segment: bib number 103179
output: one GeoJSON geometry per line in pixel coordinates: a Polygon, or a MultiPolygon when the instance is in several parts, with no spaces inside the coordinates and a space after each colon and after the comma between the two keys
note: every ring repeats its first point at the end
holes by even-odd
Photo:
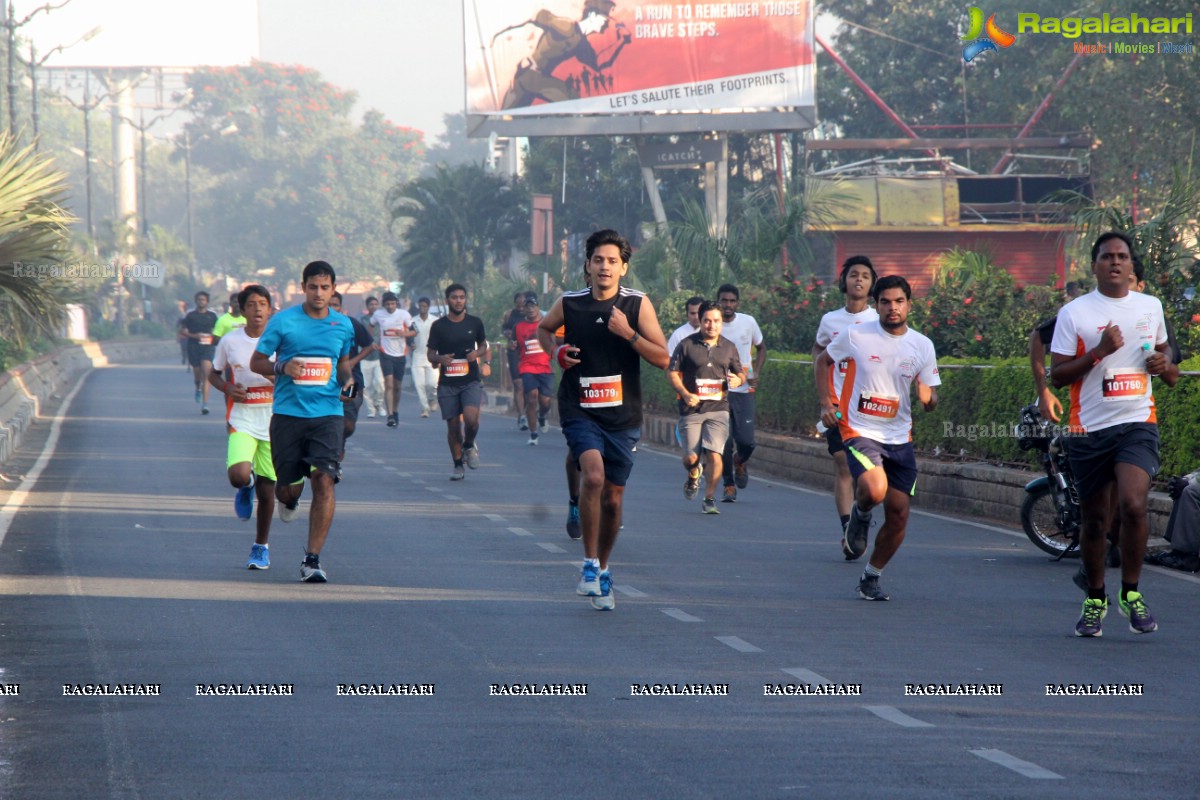
{"type": "Polygon", "coordinates": [[[596,377],[580,377],[580,406],[586,409],[592,409],[621,406],[623,402],[623,392],[621,376],[619,375],[596,377]]]}

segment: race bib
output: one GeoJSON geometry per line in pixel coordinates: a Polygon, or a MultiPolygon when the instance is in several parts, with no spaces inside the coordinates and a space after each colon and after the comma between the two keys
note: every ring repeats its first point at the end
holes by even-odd
{"type": "Polygon", "coordinates": [[[444,366],[444,375],[447,377],[459,377],[468,376],[470,369],[470,362],[465,359],[453,359],[449,364],[444,366]]]}
{"type": "Polygon", "coordinates": [[[1102,385],[1102,400],[1110,402],[1137,399],[1145,396],[1149,390],[1149,375],[1145,372],[1130,368],[1107,370],[1102,385]]]}
{"type": "Polygon", "coordinates": [[[592,409],[621,406],[623,402],[623,392],[621,375],[597,377],[580,377],[580,407],[587,409],[592,409]]]}
{"type": "Polygon", "coordinates": [[[524,345],[524,351],[526,355],[531,355],[540,354],[544,352],[537,337],[525,340],[524,345]]]}
{"type": "Polygon", "coordinates": [[[260,405],[271,404],[273,401],[273,385],[264,385],[260,386],[246,387],[246,399],[242,402],[246,405],[260,405]]]}
{"type": "Polygon", "coordinates": [[[847,373],[850,361],[849,359],[845,359],[838,362],[837,366],[838,374],[844,378],[847,373]]]}
{"type": "Polygon", "coordinates": [[[402,338],[404,333],[403,329],[390,328],[390,329],[383,329],[383,337],[392,339],[402,338]]]}
{"type": "Polygon", "coordinates": [[[900,398],[896,396],[863,392],[859,396],[858,412],[866,416],[887,419],[891,419],[897,416],[900,405],[900,398]]]}
{"type": "Polygon", "coordinates": [[[300,377],[294,379],[294,384],[300,386],[324,386],[328,384],[333,375],[333,363],[330,358],[310,357],[298,357],[302,368],[302,373],[300,377]]]}
{"type": "Polygon", "coordinates": [[[724,398],[723,380],[711,379],[704,379],[696,378],[696,390],[695,394],[702,400],[720,400],[724,398]]]}
{"type": "Polygon", "coordinates": [[[198,343],[203,346],[211,345],[213,342],[213,336],[210,334],[200,334],[198,339],[198,343]]]}

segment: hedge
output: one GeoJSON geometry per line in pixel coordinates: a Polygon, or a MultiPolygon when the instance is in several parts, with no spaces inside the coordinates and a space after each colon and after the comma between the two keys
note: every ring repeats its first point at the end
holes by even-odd
{"type": "MultiPolygon", "coordinates": [[[[915,447],[926,454],[935,452],[995,463],[1021,463],[1036,466],[1035,455],[1018,449],[1014,431],[1021,408],[1034,400],[1034,384],[1027,359],[987,360],[939,358],[942,384],[938,389],[939,405],[932,414],[915,408],[913,438],[915,447]]],[[[757,396],[757,426],[770,432],[815,436],[818,408],[812,364],[808,354],[770,352],[768,361],[759,377],[757,396]]],[[[1186,473],[1200,467],[1200,376],[1184,375],[1173,389],[1156,380],[1154,388],[1161,434],[1162,477],[1186,473]]],[[[676,414],[674,395],[662,371],[643,369],[643,390],[647,406],[658,413],[676,414]]],[[[1180,366],[1184,371],[1200,371],[1200,357],[1194,357],[1180,366]]],[[[1066,389],[1057,392],[1065,411],[1068,405],[1066,389]]]]}

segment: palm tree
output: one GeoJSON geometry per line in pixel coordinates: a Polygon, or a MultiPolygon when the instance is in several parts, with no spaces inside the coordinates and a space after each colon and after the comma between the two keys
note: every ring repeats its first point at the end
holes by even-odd
{"type": "Polygon", "coordinates": [[[68,254],[68,225],[75,220],[60,204],[66,193],[66,176],[52,168],[52,158],[37,155],[32,145],[20,149],[13,138],[6,133],[0,133],[0,338],[22,347],[38,332],[53,333],[63,318],[66,285],[63,281],[50,278],[45,274],[45,267],[60,264],[68,254]]]}

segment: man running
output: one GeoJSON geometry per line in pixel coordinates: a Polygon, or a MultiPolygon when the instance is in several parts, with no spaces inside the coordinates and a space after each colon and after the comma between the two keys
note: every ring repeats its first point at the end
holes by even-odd
{"type": "Polygon", "coordinates": [[[232,401],[227,450],[227,475],[232,486],[237,490],[234,505],[237,518],[247,522],[252,515],[255,496],[258,500],[255,540],[246,565],[248,569],[269,569],[269,546],[270,527],[275,505],[274,498],[276,475],[272,462],[270,434],[274,385],[274,375],[264,376],[251,371],[250,365],[255,349],[271,315],[272,307],[270,292],[266,287],[256,284],[245,287],[237,297],[239,309],[243,311],[245,324],[227,332],[218,343],[208,379],[212,386],[232,401]],[[225,370],[230,370],[232,378],[226,381],[225,370]]]}
{"type": "Polygon", "coordinates": [[[324,583],[328,578],[318,558],[328,535],[335,511],[335,482],[343,441],[344,414],[340,396],[343,388],[353,385],[348,356],[355,332],[348,318],[328,308],[336,283],[336,272],[326,261],[314,261],[305,266],[302,275],[304,302],[275,314],[262,334],[251,361],[251,369],[262,376],[275,375],[274,412],[270,426],[273,465],[277,476],[276,491],[281,521],[290,522],[295,518],[306,477],[311,481],[313,495],[309,516],[309,529],[301,577],[303,582],[324,583]]]}
{"type": "Polygon", "coordinates": [[[893,275],[878,279],[872,291],[879,320],[851,327],[830,342],[818,358],[815,374],[823,424],[839,426],[856,489],[843,545],[847,557],[859,558],[866,550],[872,508],[882,502],[886,519],[876,535],[874,548],[857,588],[860,598],[883,602],[891,599],[879,586],[880,575],[904,540],[911,496],[916,493],[917,463],[911,441],[912,418],[911,389],[915,381],[919,400],[928,413],[937,406],[936,386],[941,385],[932,341],[907,326],[912,291],[904,277],[893,275]],[[848,362],[838,406],[833,404],[830,383],[831,366],[848,362]]]}
{"type": "MultiPolygon", "coordinates": [[[[382,417],[386,416],[386,406],[384,397],[385,383],[381,367],[379,349],[375,346],[360,364],[364,380],[362,391],[364,403],[368,410],[367,418],[382,417]]],[[[364,314],[358,319],[361,325],[371,332],[373,326],[372,317],[381,305],[379,299],[369,295],[364,301],[364,314]]]]}
{"type": "Polygon", "coordinates": [[[632,467],[642,419],[640,364],[642,359],[662,370],[669,362],[665,341],[651,302],[643,293],[621,286],[620,280],[627,274],[632,250],[627,240],[612,229],[594,232],[586,241],[586,257],[591,289],[566,293],[543,319],[538,332],[544,351],[553,351],[563,372],[558,393],[560,425],[583,476],[579,507],[585,556],[576,593],[590,597],[593,607],[606,611],[616,606],[609,560],[621,525],[623,493],[632,467]],[[565,343],[554,349],[555,330],[565,324],[565,343]]]}
{"type": "Polygon", "coordinates": [[[479,450],[475,440],[478,433],[482,398],[482,378],[490,375],[490,351],[482,319],[466,313],[467,294],[464,285],[453,283],[444,290],[449,312],[432,324],[427,345],[427,359],[440,368],[437,396],[443,420],[447,423],[447,439],[454,466],[450,481],[460,481],[465,479],[464,463],[473,470],[479,467],[479,450]]]}
{"type": "Polygon", "coordinates": [[[421,297],[418,301],[418,315],[412,320],[411,329],[416,333],[411,340],[411,371],[415,390],[421,409],[421,418],[428,418],[437,403],[438,367],[429,361],[427,353],[429,334],[435,319],[430,314],[431,298],[421,297]]]}
{"type": "Polygon", "coordinates": [[[209,296],[207,292],[201,291],[195,294],[195,308],[180,321],[180,332],[188,338],[188,359],[193,371],[195,386],[195,402],[201,404],[201,414],[205,415],[209,414],[208,401],[209,384],[208,380],[215,348],[213,332],[218,318],[216,314],[209,306],[209,296]]]}
{"type": "Polygon", "coordinates": [[[721,502],[734,502],[737,498],[737,490],[748,487],[748,470],[746,464],[750,459],[755,447],[756,388],[767,354],[762,333],[754,317],[737,311],[740,303],[740,291],[733,284],[724,284],[718,290],[718,302],[723,314],[723,336],[737,347],[741,363],[749,368],[747,383],[730,389],[728,397],[730,412],[730,435],[723,455],[724,467],[724,495],[721,502]],[[751,352],[752,345],[754,349],[753,360],[751,352]]]}
{"type": "Polygon", "coordinates": [[[521,355],[520,364],[520,375],[524,393],[525,414],[530,432],[529,446],[537,446],[540,434],[548,430],[546,419],[550,410],[553,387],[553,377],[549,353],[542,348],[538,338],[538,328],[543,316],[535,296],[525,300],[525,319],[514,325],[514,332],[521,355]]]}
{"type": "Polygon", "coordinates": [[[1168,386],[1174,386],[1180,373],[1171,358],[1161,301],[1129,289],[1135,257],[1131,238],[1113,230],[1098,237],[1091,252],[1097,289],[1066,304],[1060,311],[1052,343],[1051,382],[1057,387],[1070,386],[1070,426],[1082,434],[1071,437],[1068,453],[1081,504],[1082,522],[1080,549],[1088,580],[1088,591],[1075,632],[1080,637],[1100,637],[1108,603],[1104,577],[1106,534],[1110,527],[1114,492],[1120,519],[1121,586],[1117,605],[1135,633],[1151,633],[1158,628],[1138,587],[1148,532],[1146,512],[1150,483],[1159,470],[1159,439],[1151,377],[1160,376],[1168,386]]]}
{"type": "Polygon", "coordinates": [[[515,293],[512,298],[513,306],[505,315],[501,324],[501,333],[506,341],[506,357],[513,393],[513,407],[516,413],[519,431],[528,431],[528,423],[524,410],[524,392],[520,372],[520,364],[521,352],[514,333],[515,327],[525,317],[525,302],[528,298],[529,292],[522,290],[515,293]]]}
{"type": "Polygon", "coordinates": [[[723,313],[717,304],[704,301],[697,308],[700,330],[682,340],[673,353],[668,368],[668,379],[682,401],[679,427],[684,443],[683,465],[687,473],[684,489],[685,498],[692,501],[698,492],[701,479],[707,469],[706,493],[702,503],[702,513],[719,515],[714,496],[722,471],[722,455],[728,435],[729,413],[726,390],[744,383],[743,369],[735,345],[721,335],[723,313]],[[706,455],[706,463],[702,465],[702,457],[706,455]]]}
{"type": "Polygon", "coordinates": [[[402,388],[402,382],[405,370],[408,339],[416,335],[411,329],[412,318],[407,311],[399,308],[397,295],[389,291],[382,295],[382,308],[377,310],[372,317],[372,323],[375,327],[381,345],[380,364],[385,383],[385,397],[387,412],[387,427],[398,427],[398,409],[402,388]]]}
{"type": "MultiPolygon", "coordinates": [[[[845,307],[824,314],[820,322],[812,352],[815,370],[817,360],[832,341],[852,326],[878,320],[878,314],[867,302],[877,274],[869,258],[861,255],[849,257],[844,263],[838,281],[838,287],[845,296],[845,307]]],[[[835,463],[835,478],[834,497],[843,535],[843,553],[847,560],[854,560],[858,557],[845,547],[845,532],[850,519],[850,508],[853,501],[853,483],[838,425],[823,427],[828,450],[835,463]]],[[[831,385],[830,402],[837,407],[848,365],[845,361],[831,367],[830,381],[831,385]]]]}
{"type": "Polygon", "coordinates": [[[668,339],[667,347],[668,353],[673,355],[680,342],[685,338],[699,331],[700,325],[698,310],[700,305],[704,302],[704,298],[700,296],[692,296],[685,303],[686,321],[673,332],[668,339]]]}
{"type": "MultiPolygon", "coordinates": [[[[348,317],[354,330],[354,335],[349,354],[349,363],[353,380],[353,385],[348,396],[344,391],[341,396],[343,407],[343,444],[340,455],[337,476],[338,481],[342,478],[341,464],[345,459],[345,443],[355,432],[359,413],[364,401],[363,385],[365,377],[360,365],[368,355],[376,350],[376,345],[369,331],[356,318],[348,317]]],[[[343,297],[340,292],[335,291],[330,299],[329,306],[332,311],[343,314],[343,297]]]]}
{"type": "Polygon", "coordinates": [[[220,339],[233,329],[244,326],[246,322],[239,303],[239,293],[230,294],[228,302],[228,311],[218,317],[213,329],[214,344],[219,344],[220,339]]]}

